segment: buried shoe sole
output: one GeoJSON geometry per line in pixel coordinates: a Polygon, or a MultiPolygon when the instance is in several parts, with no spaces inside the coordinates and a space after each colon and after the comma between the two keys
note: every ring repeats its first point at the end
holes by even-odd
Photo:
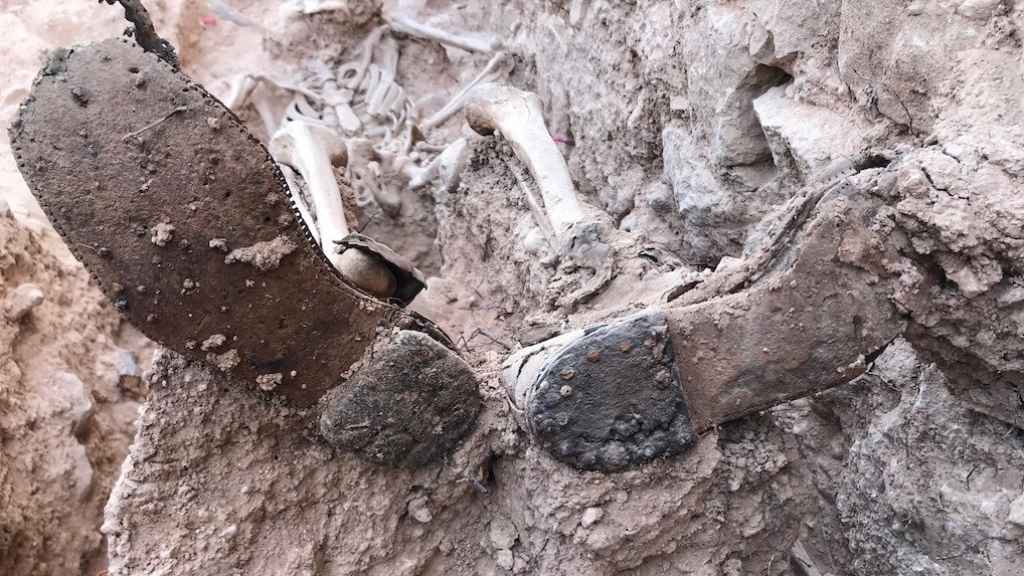
{"type": "Polygon", "coordinates": [[[9,131],[18,166],[49,218],[77,258],[90,270],[114,305],[147,336],[193,360],[207,360],[236,380],[267,390],[275,389],[300,405],[311,405],[340,381],[381,331],[396,326],[431,324],[393,305],[373,298],[345,283],[328,263],[292,207],[284,178],[267,152],[230,111],[197,84],[126,39],[115,39],[53,53],[9,131]]]}
{"type": "Polygon", "coordinates": [[[471,368],[452,351],[421,332],[402,330],[385,340],[375,342],[371,361],[354,373],[352,377],[327,394],[322,401],[323,409],[320,420],[320,434],[332,445],[373,462],[392,466],[415,467],[426,465],[450,453],[473,427],[481,407],[476,378],[471,368]]]}
{"type": "Polygon", "coordinates": [[[683,451],[695,441],[696,437],[677,369],[665,315],[658,311],[647,311],[618,320],[569,333],[518,352],[504,364],[503,378],[516,406],[521,407],[520,422],[546,450],[559,460],[584,470],[616,471],[683,451]]]}

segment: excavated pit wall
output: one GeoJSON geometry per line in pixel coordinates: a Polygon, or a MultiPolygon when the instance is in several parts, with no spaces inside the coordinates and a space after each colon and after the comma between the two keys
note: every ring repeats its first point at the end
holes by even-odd
{"type": "MultiPolygon", "coordinates": [[[[417,472],[389,472],[328,451],[296,411],[256,400],[199,368],[165,354],[152,373],[154,390],[105,516],[112,574],[277,573],[320,574],[850,574],[1020,574],[1024,547],[1024,433],[1014,384],[986,379],[969,364],[946,375],[929,363],[930,355],[975,350],[1013,375],[1020,361],[999,332],[1021,326],[1020,226],[1024,223],[1020,39],[1024,8],[995,0],[925,1],[571,2],[478,3],[453,12],[440,2],[418,2],[439,26],[495,31],[519,56],[513,82],[540,93],[550,131],[559,138],[580,191],[612,216],[626,245],[650,244],[678,258],[670,264],[638,264],[627,256],[606,291],[571,314],[551,304],[551,271],[514,249],[532,226],[499,145],[477,143],[462,187],[435,204],[439,243],[427,266],[439,276],[421,304],[457,338],[484,379],[485,410],[475,433],[448,462],[417,472]],[[686,456],[620,474],[578,473],[551,460],[516,429],[495,372],[507,348],[533,339],[565,321],[577,325],[606,311],[655,299],[674,271],[714,267],[723,256],[739,257],[760,242],[758,222],[807,184],[845,176],[846,159],[871,146],[909,158],[866,184],[908,196],[899,208],[903,224],[918,226],[912,243],[958,293],[997,300],[970,332],[943,333],[949,346],[919,351],[897,339],[856,382],[737,421],[707,436],[686,456]]],[[[94,555],[100,544],[89,529],[57,531],[53,522],[23,511],[16,521],[42,537],[72,539],[15,565],[25,573],[74,573],[73,561],[55,559],[94,555]]],[[[284,35],[296,50],[274,46],[282,62],[298,67],[296,54],[323,53],[342,18],[321,15],[284,35]]],[[[5,454],[25,453],[32,441],[10,433],[5,454]]],[[[358,22],[372,14],[372,2],[352,2],[358,22]]],[[[248,15],[271,20],[256,2],[239,3],[248,15]]],[[[111,330],[112,324],[90,318],[75,321],[111,330]]],[[[192,29],[195,46],[211,41],[192,29]]],[[[102,502],[103,482],[91,497],[102,502]]]]}

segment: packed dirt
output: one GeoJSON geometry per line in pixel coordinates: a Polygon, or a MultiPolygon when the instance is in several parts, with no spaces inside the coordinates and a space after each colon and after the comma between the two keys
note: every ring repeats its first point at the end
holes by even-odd
{"type": "MultiPolygon", "coordinates": [[[[225,341],[203,333],[193,362],[148,341],[123,319],[47,222],[23,181],[5,138],[0,148],[0,573],[16,575],[355,574],[549,574],[873,576],[882,574],[1015,575],[1024,573],[1024,159],[1023,7],[1001,0],[598,1],[461,3],[427,0],[302,2],[151,0],[157,30],[175,44],[184,71],[223,101],[232,101],[240,74],[265,75],[282,86],[236,106],[240,120],[266,145],[284,114],[290,85],[323,89],[323,74],[357,60],[380,24],[406,18],[462,35],[471,51],[388,31],[368,51],[382,66],[394,58],[395,79],[420,119],[432,117],[503,48],[498,78],[538,96],[547,129],[564,158],[589,217],[566,248],[539,221],[526,165],[509,142],[472,131],[461,113],[429,127],[407,173],[388,163],[392,134],[378,136],[369,120],[362,135],[378,147],[348,147],[344,208],[361,232],[387,244],[427,274],[427,288],[410,307],[441,326],[474,373],[459,379],[460,390],[479,383],[479,417],[438,452],[414,453],[447,397],[426,406],[410,392],[432,394],[438,381],[403,375],[402,355],[386,357],[393,370],[352,377],[359,417],[416,421],[417,438],[401,438],[388,466],[335,448],[318,427],[319,406],[296,405],[201,361],[225,341]],[[614,471],[578,470],[556,458],[557,444],[532,430],[531,409],[502,375],[508,355],[563,333],[653,307],[664,308],[696,435],[663,458],[624,460],[614,471]],[[409,177],[461,137],[466,155],[416,188],[409,177]]],[[[120,35],[121,9],[88,2],[43,3],[11,0],[0,3],[0,21],[12,40],[0,49],[2,123],[11,123],[49,49],[120,35]]],[[[186,227],[155,222],[138,240],[145,250],[172,250],[186,227]]],[[[641,378],[617,388],[610,379],[600,395],[644,394],[641,378]]],[[[551,399],[551,413],[575,391],[566,384],[551,399]]],[[[234,245],[210,241],[210,253],[222,260],[234,245]]],[[[444,351],[427,338],[419,362],[444,351]]],[[[475,398],[460,407],[476,415],[475,398]]]]}

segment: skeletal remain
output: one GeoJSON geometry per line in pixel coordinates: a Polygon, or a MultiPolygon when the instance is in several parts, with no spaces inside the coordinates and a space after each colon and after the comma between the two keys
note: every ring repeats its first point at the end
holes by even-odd
{"type": "Polygon", "coordinates": [[[296,12],[308,15],[331,11],[344,10],[348,8],[346,0],[291,0],[282,6],[282,10],[286,12],[296,12]]]}
{"type": "Polygon", "coordinates": [[[536,95],[505,85],[486,83],[473,87],[469,93],[466,108],[466,117],[469,124],[476,132],[487,135],[497,131],[510,141],[517,156],[527,166],[539,188],[547,216],[556,235],[562,237],[575,225],[587,219],[584,207],[578,198],[566,163],[544,124],[540,102],[536,95]]]}
{"type": "Polygon", "coordinates": [[[267,88],[275,88],[287,93],[298,94],[314,101],[322,101],[323,97],[302,87],[279,81],[263,75],[249,74],[244,74],[236,77],[231,81],[228,95],[224,98],[224,104],[230,109],[237,112],[247,104],[251,104],[257,111],[264,125],[265,130],[268,137],[272,136],[276,131],[280,122],[279,113],[274,111],[275,103],[273,97],[267,92],[267,88]]]}
{"type": "Polygon", "coordinates": [[[458,181],[462,166],[467,156],[468,142],[467,138],[459,138],[444,148],[423,168],[410,163],[405,168],[406,175],[409,179],[409,189],[415,189],[421,187],[434,180],[440,178],[443,190],[448,191],[458,186],[458,181]]]}
{"type": "Polygon", "coordinates": [[[471,52],[478,52],[489,53],[501,49],[503,43],[495,37],[483,38],[477,38],[451,33],[427,24],[421,23],[405,16],[394,16],[388,19],[391,29],[397,32],[437,42],[462,49],[471,52]]]}
{"type": "Polygon", "coordinates": [[[359,250],[348,250],[340,254],[330,248],[350,234],[340,190],[333,169],[331,157],[346,154],[345,144],[331,128],[294,112],[277,132],[271,142],[271,151],[276,160],[293,168],[302,175],[312,198],[317,220],[318,237],[328,259],[343,277],[362,289],[380,298],[390,298],[394,293],[396,280],[386,266],[377,259],[362,255],[359,250]]]}
{"type": "Polygon", "coordinates": [[[495,81],[503,72],[509,61],[505,52],[497,52],[490,60],[483,70],[468,83],[459,90],[446,105],[421,124],[421,128],[427,130],[439,126],[456,114],[466,105],[469,94],[475,87],[485,82],[495,81]]]}

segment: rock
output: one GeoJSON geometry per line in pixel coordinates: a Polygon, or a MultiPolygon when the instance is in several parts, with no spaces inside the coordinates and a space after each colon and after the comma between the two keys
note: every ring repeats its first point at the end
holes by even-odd
{"type": "Polygon", "coordinates": [[[782,170],[796,171],[801,176],[810,176],[823,170],[835,160],[853,156],[860,151],[864,144],[863,140],[866,130],[849,118],[827,108],[801,103],[787,97],[785,87],[774,87],[753,101],[753,106],[768,142],[776,166],[782,170]]]}
{"type": "Polygon", "coordinates": [[[27,316],[30,312],[44,301],[45,297],[44,293],[37,285],[30,283],[25,283],[20,285],[8,294],[5,303],[5,316],[10,320],[16,322],[20,321],[27,316]]]}
{"type": "Polygon", "coordinates": [[[491,522],[489,528],[489,538],[492,545],[496,550],[509,550],[514,546],[518,536],[518,531],[515,525],[507,518],[503,516],[496,516],[491,522]]]}
{"type": "Polygon", "coordinates": [[[214,238],[209,241],[208,246],[212,249],[217,250],[225,254],[229,252],[229,249],[226,238],[214,238]]]}
{"type": "Polygon", "coordinates": [[[161,222],[154,226],[150,231],[152,244],[153,244],[159,247],[164,247],[173,240],[175,228],[174,226],[168,223],[161,222]]]}
{"type": "Polygon", "coordinates": [[[584,528],[588,528],[600,521],[604,515],[604,509],[597,507],[588,507],[584,512],[581,518],[581,526],[584,528]]]}
{"type": "Polygon", "coordinates": [[[59,392],[64,405],[64,412],[71,424],[71,431],[76,436],[82,436],[94,411],[94,406],[92,397],[87,387],[77,375],[69,372],[57,372],[53,377],[53,385],[59,392]]]}
{"type": "Polygon", "coordinates": [[[408,513],[419,523],[424,524],[431,522],[433,515],[429,508],[429,499],[424,496],[412,499],[407,506],[408,513]]]}
{"type": "Polygon", "coordinates": [[[264,392],[270,392],[276,389],[283,381],[283,374],[279,373],[272,373],[270,374],[265,374],[257,376],[256,381],[257,387],[264,392]]]}
{"type": "Polygon", "coordinates": [[[1011,504],[1009,513],[1007,517],[1007,522],[1021,528],[1024,528],[1024,494],[1020,494],[1011,504]]]}
{"type": "Polygon", "coordinates": [[[998,8],[1002,5],[1002,0],[965,0],[957,9],[958,13],[969,18],[979,20],[986,20],[993,16],[998,8]]]}
{"type": "Polygon", "coordinates": [[[466,434],[472,430],[481,407],[476,378],[471,368],[453,352],[426,334],[405,330],[376,344],[371,358],[347,381],[327,394],[322,402],[323,410],[320,420],[320,433],[333,446],[356,454],[373,462],[392,466],[415,467],[427,465],[452,452],[466,434]]]}
{"type": "Polygon", "coordinates": [[[222,334],[213,334],[201,343],[201,351],[212,351],[222,346],[228,339],[222,334]]]}

